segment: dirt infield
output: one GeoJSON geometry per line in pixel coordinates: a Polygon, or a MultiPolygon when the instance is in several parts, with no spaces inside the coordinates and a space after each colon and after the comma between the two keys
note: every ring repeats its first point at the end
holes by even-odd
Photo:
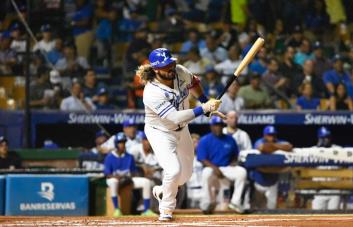
{"type": "Polygon", "coordinates": [[[197,215],[190,216],[184,215],[176,215],[174,222],[164,223],[156,221],[156,218],[135,216],[128,216],[119,218],[97,217],[14,217],[4,216],[0,217],[0,226],[3,227],[23,226],[27,227],[34,226],[125,226],[129,227],[136,226],[140,227],[147,226],[170,226],[174,227],[185,226],[208,226],[212,227],[235,226],[317,226],[321,227],[330,226],[344,227],[353,226],[353,214],[351,215],[213,215],[209,216],[197,215]]]}

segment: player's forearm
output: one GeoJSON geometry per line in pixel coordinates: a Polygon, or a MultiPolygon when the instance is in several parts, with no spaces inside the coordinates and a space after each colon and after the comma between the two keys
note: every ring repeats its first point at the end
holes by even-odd
{"type": "Polygon", "coordinates": [[[169,121],[171,121],[175,124],[179,124],[189,122],[198,116],[202,115],[204,113],[202,107],[200,106],[193,109],[190,109],[178,111],[173,111],[169,113],[166,117],[169,121]]]}

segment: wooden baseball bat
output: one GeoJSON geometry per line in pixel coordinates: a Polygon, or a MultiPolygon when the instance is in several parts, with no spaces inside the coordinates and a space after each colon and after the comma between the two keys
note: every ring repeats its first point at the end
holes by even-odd
{"type": "Polygon", "coordinates": [[[262,47],[264,43],[264,39],[260,37],[259,37],[252,46],[237,68],[234,73],[234,77],[231,77],[227,83],[226,87],[223,90],[217,97],[217,99],[221,99],[224,94],[228,89],[230,86],[234,81],[235,79],[238,83],[238,78],[246,66],[250,63],[261,48],[262,47]]]}

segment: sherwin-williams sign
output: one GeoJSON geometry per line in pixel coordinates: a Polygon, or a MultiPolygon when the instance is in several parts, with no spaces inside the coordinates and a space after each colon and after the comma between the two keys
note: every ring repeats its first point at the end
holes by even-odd
{"type": "Polygon", "coordinates": [[[6,192],[5,215],[67,215],[71,216],[84,215],[88,215],[88,187],[88,176],[66,175],[7,175],[6,180],[6,192]]]}

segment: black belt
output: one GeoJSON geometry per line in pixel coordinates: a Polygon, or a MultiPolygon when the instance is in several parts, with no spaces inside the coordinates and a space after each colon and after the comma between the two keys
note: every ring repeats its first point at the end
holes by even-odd
{"type": "Polygon", "coordinates": [[[179,126],[178,128],[173,131],[180,131],[185,127],[181,127],[179,126]]]}

